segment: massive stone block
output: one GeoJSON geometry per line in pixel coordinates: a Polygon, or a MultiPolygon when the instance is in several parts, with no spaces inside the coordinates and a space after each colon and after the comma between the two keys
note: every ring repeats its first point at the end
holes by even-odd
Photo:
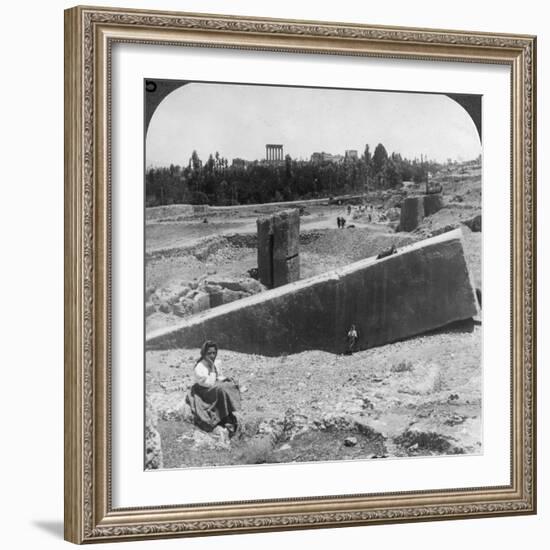
{"type": "Polygon", "coordinates": [[[260,281],[269,288],[277,287],[295,281],[299,279],[299,247],[300,225],[299,211],[295,209],[282,211],[268,218],[257,219],[258,243],[258,269],[260,281]]]}
{"type": "Polygon", "coordinates": [[[444,326],[453,322],[470,318],[477,314],[476,297],[464,253],[461,230],[459,229],[399,249],[397,253],[379,260],[370,258],[348,265],[343,268],[268,291],[204,312],[173,327],[158,330],[147,335],[146,342],[147,349],[188,348],[199,348],[204,340],[213,339],[223,348],[248,353],[275,355],[318,349],[340,353],[345,351],[347,330],[354,323],[358,331],[357,349],[364,349],[392,342],[444,326]]]}
{"type": "Polygon", "coordinates": [[[424,209],[424,216],[429,216],[439,211],[443,206],[443,199],[441,193],[426,195],[423,197],[424,209]]]}
{"type": "Polygon", "coordinates": [[[437,212],[443,208],[443,199],[441,194],[430,194],[417,197],[410,197],[404,200],[402,204],[400,216],[400,224],[399,226],[401,231],[414,231],[422,221],[424,217],[429,216],[437,212]]]}
{"type": "Polygon", "coordinates": [[[401,207],[399,230],[408,232],[416,229],[421,222],[424,216],[424,202],[423,197],[409,197],[404,200],[401,207]]]}

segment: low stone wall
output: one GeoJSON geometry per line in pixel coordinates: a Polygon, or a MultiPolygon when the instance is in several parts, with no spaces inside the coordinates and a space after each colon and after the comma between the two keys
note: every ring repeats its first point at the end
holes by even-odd
{"type": "Polygon", "coordinates": [[[206,311],[167,329],[159,329],[146,336],[147,349],[198,348],[206,338],[215,340],[221,347],[241,352],[274,355],[318,349],[339,353],[345,351],[347,331],[352,324],[356,325],[359,335],[356,349],[364,349],[392,342],[444,326],[455,321],[471,318],[478,313],[475,293],[464,254],[461,230],[459,229],[402,248],[395,254],[379,260],[371,258],[351,264],[341,269],[297,282],[206,311]]]}

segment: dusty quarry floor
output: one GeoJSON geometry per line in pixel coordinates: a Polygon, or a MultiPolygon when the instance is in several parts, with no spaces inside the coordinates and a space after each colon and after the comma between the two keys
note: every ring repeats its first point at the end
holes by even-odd
{"type": "MultiPolygon", "coordinates": [[[[482,426],[481,317],[428,334],[346,356],[314,350],[275,358],[219,350],[225,374],[238,380],[242,391],[241,432],[230,441],[223,429],[207,435],[194,427],[184,402],[185,393],[192,383],[192,372],[199,350],[146,351],[146,394],[157,415],[165,469],[225,465],[433,456],[482,453],[482,426]]],[[[369,220],[364,216],[348,217],[344,207],[314,205],[301,220],[301,277],[309,277],[373,255],[393,244],[399,247],[425,238],[436,232],[459,226],[463,231],[465,251],[475,285],[481,289],[481,232],[472,232],[463,222],[480,212],[480,175],[470,174],[465,186],[449,175],[444,209],[427,219],[412,233],[396,233],[394,221],[369,220]],[[336,217],[344,214],[355,228],[336,229],[336,217]]],[[[168,302],[184,288],[205,284],[212,278],[237,280],[249,276],[256,263],[255,235],[257,214],[248,210],[240,215],[208,217],[208,224],[198,218],[153,220],[146,224],[146,292],[168,302]]],[[[170,310],[159,311],[158,300],[146,318],[146,331],[171,325],[181,319],[170,310]]]]}
{"type": "Polygon", "coordinates": [[[274,358],[220,351],[225,373],[238,380],[242,391],[242,433],[228,443],[223,437],[203,434],[191,424],[184,402],[186,388],[192,383],[192,372],[197,353],[187,350],[152,351],[147,353],[147,389],[149,397],[159,413],[159,424],[165,468],[302,461],[361,459],[449,454],[478,453],[482,450],[481,416],[480,325],[465,325],[346,356],[314,351],[274,358]]]}

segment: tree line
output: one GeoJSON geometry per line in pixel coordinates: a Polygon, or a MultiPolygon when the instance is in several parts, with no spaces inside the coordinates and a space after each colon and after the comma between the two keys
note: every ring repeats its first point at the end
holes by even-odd
{"type": "Polygon", "coordinates": [[[269,163],[265,161],[247,161],[236,159],[231,164],[217,152],[203,162],[194,150],[187,166],[151,167],[146,170],[146,206],[176,204],[206,204],[222,206],[323,198],[337,195],[400,187],[403,181],[426,182],[427,173],[438,170],[439,165],[430,161],[420,162],[403,158],[399,153],[388,154],[386,148],[379,143],[372,154],[368,144],[361,156],[346,158],[340,161],[327,160],[322,162],[292,159],[288,154],[281,163],[269,163]]]}

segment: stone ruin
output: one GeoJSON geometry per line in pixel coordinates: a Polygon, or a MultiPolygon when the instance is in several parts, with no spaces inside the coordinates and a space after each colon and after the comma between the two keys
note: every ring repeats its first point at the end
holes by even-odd
{"type": "Polygon", "coordinates": [[[257,219],[257,230],[258,242],[257,246],[258,256],[258,274],[260,282],[268,288],[275,288],[299,280],[300,274],[299,242],[300,232],[300,218],[298,209],[281,211],[269,217],[257,219]]]}
{"type": "Polygon", "coordinates": [[[198,282],[194,281],[164,289],[156,289],[152,287],[146,289],[145,313],[147,317],[158,312],[185,317],[199,313],[205,310],[225,304],[256,294],[265,290],[262,284],[254,278],[242,277],[238,280],[213,277],[209,277],[198,282]]]}
{"type": "Polygon", "coordinates": [[[410,232],[416,229],[422,221],[424,217],[429,216],[439,211],[443,206],[443,200],[440,194],[429,194],[427,195],[406,198],[403,202],[401,208],[399,228],[400,231],[410,232]]]}

